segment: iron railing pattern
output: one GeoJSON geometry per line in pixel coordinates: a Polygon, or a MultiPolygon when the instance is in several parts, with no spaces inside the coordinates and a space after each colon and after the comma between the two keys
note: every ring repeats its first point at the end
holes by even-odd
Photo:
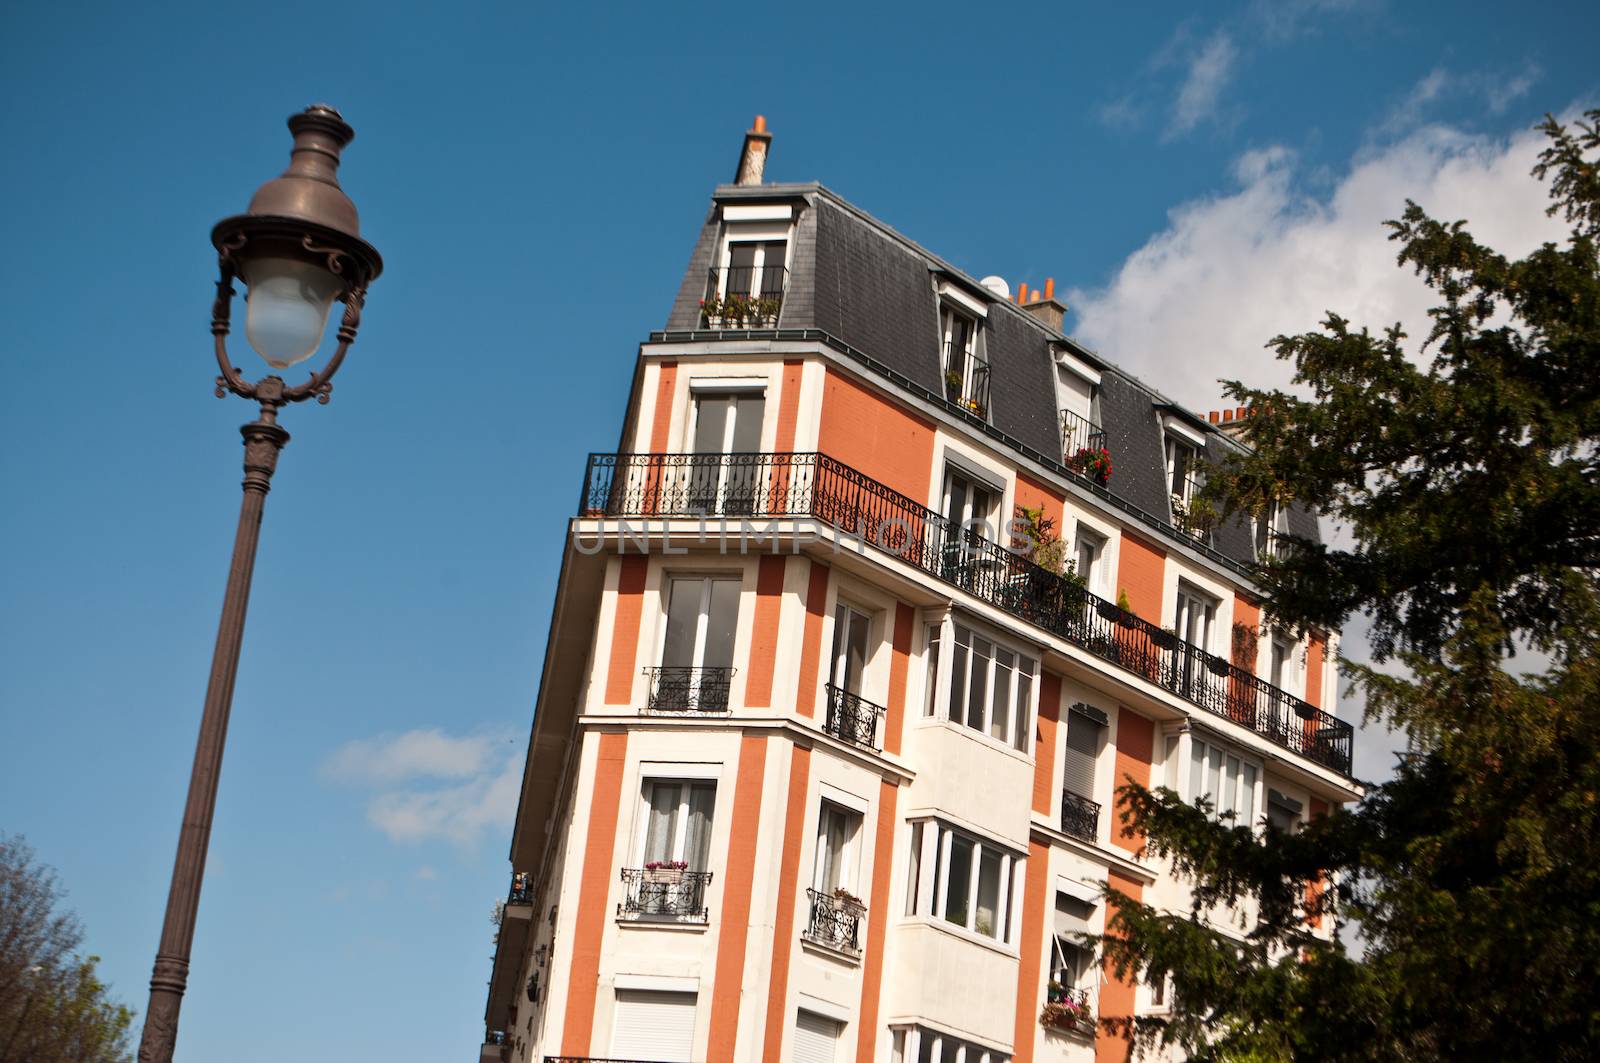
{"type": "Polygon", "coordinates": [[[1070,410],[1060,410],[1059,415],[1063,446],[1063,462],[1070,464],[1075,455],[1082,450],[1096,451],[1106,447],[1105,433],[1100,425],[1070,410]]]}
{"type": "Polygon", "coordinates": [[[824,731],[844,741],[873,750],[880,749],[877,735],[879,718],[885,712],[884,708],[830,682],[827,686],[828,705],[824,731]]]}
{"type": "Polygon", "coordinates": [[[852,468],[820,453],[742,453],[734,454],[591,454],[579,509],[581,516],[623,518],[692,518],[727,513],[733,500],[744,518],[809,517],[917,567],[1040,628],[1171,691],[1206,710],[1255,731],[1288,750],[1348,775],[1351,767],[1353,729],[1351,725],[1151,623],[968,528],[963,528],[852,468]]]}
{"type": "Polygon", "coordinates": [[[1068,791],[1063,791],[1061,811],[1061,828],[1063,833],[1090,842],[1096,841],[1098,836],[1098,827],[1101,805],[1089,799],[1068,791]]]}
{"type": "Polygon", "coordinates": [[[703,327],[722,330],[733,329],[765,329],[777,327],[787,280],[787,271],[783,266],[758,266],[713,267],[709,271],[706,292],[701,308],[701,323],[703,327]]]}
{"type": "Polygon", "coordinates": [[[944,344],[945,396],[948,401],[983,420],[987,420],[990,386],[990,365],[974,352],[958,346],[950,341],[944,344]]]}
{"type": "Polygon", "coordinates": [[[647,711],[665,713],[726,713],[729,709],[729,695],[734,667],[693,667],[661,666],[644,668],[648,680],[647,711]]]}
{"type": "Polygon", "coordinates": [[[687,922],[706,921],[708,913],[705,903],[705,893],[713,875],[709,871],[639,868],[625,868],[620,872],[625,889],[624,899],[618,906],[618,915],[624,917],[674,919],[687,922]]]}
{"type": "Polygon", "coordinates": [[[808,888],[807,893],[810,900],[810,912],[807,926],[802,935],[805,939],[858,958],[861,952],[859,938],[860,925],[867,909],[856,899],[808,888]]]}
{"type": "Polygon", "coordinates": [[[532,876],[525,872],[517,872],[512,875],[506,905],[531,905],[534,893],[532,876]]]}

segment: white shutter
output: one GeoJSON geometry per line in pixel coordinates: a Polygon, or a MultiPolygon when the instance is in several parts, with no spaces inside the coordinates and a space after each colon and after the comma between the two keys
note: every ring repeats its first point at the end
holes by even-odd
{"type": "Polygon", "coordinates": [[[792,1058],[795,1063],[834,1063],[841,1024],[835,1020],[804,1010],[799,1010],[795,1032],[792,1058]]]}
{"type": "Polygon", "coordinates": [[[663,1063],[690,1063],[694,1039],[696,995],[692,993],[627,990],[618,990],[610,1056],[617,1059],[651,1060],[663,1063]]]}

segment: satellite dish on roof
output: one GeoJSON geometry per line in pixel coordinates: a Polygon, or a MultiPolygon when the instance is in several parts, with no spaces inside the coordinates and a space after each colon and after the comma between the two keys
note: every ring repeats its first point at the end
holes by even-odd
{"type": "Polygon", "coordinates": [[[1002,277],[993,275],[982,278],[980,286],[1001,298],[1009,301],[1011,297],[1011,292],[1008,284],[1002,277]]]}

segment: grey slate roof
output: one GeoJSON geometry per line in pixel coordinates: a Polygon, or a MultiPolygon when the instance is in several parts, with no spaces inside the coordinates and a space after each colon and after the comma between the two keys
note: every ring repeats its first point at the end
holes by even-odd
{"type": "MultiPolygon", "coordinates": [[[[984,291],[972,277],[815,183],[718,187],[666,326],[671,332],[699,329],[699,304],[720,231],[720,206],[729,202],[789,202],[798,209],[779,329],[816,329],[866,355],[885,369],[939,396],[943,394],[937,283],[942,276],[989,304],[983,337],[990,366],[990,424],[1015,443],[1060,460],[1062,447],[1056,403],[1053,351],[1063,348],[1100,369],[1099,408],[1114,467],[1109,492],[1161,523],[1169,519],[1161,412],[1175,410],[1208,434],[1207,458],[1219,461],[1233,444],[1203,420],[1012,303],[984,291]]],[[[1235,518],[1213,532],[1212,549],[1240,565],[1253,561],[1253,536],[1247,520],[1235,518]]],[[[1291,533],[1317,539],[1317,518],[1298,504],[1288,512],[1291,533]]]]}

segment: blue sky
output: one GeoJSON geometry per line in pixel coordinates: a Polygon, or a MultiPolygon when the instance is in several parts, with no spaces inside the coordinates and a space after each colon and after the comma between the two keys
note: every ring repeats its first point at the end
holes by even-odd
{"type": "Polygon", "coordinates": [[[1377,225],[1409,195],[1476,220],[1515,249],[1543,233],[1525,129],[1540,115],[1600,100],[1590,49],[1600,15],[1593,5],[1293,0],[1275,5],[791,6],[405,5],[6,5],[0,18],[7,254],[0,258],[0,307],[12,380],[1,394],[0,831],[23,832],[62,876],[117,993],[143,1010],[236,514],[243,402],[211,397],[209,228],[285,165],[287,114],[319,99],[334,103],[358,129],[342,175],[387,263],[329,407],[297,408],[266,516],[179,1048],[187,1059],[466,1059],[480,1036],[492,903],[506,887],[509,825],[566,519],[588,450],[614,447],[637,343],[663,321],[714,184],[731,177],[742,132],[760,111],[776,134],[769,178],[818,179],[974,273],[1063,286],[1085,339],[1202,410],[1223,374],[1270,380],[1277,371],[1259,347],[1275,330],[1310,328],[1324,306],[1382,322],[1418,312],[1377,225]]]}

